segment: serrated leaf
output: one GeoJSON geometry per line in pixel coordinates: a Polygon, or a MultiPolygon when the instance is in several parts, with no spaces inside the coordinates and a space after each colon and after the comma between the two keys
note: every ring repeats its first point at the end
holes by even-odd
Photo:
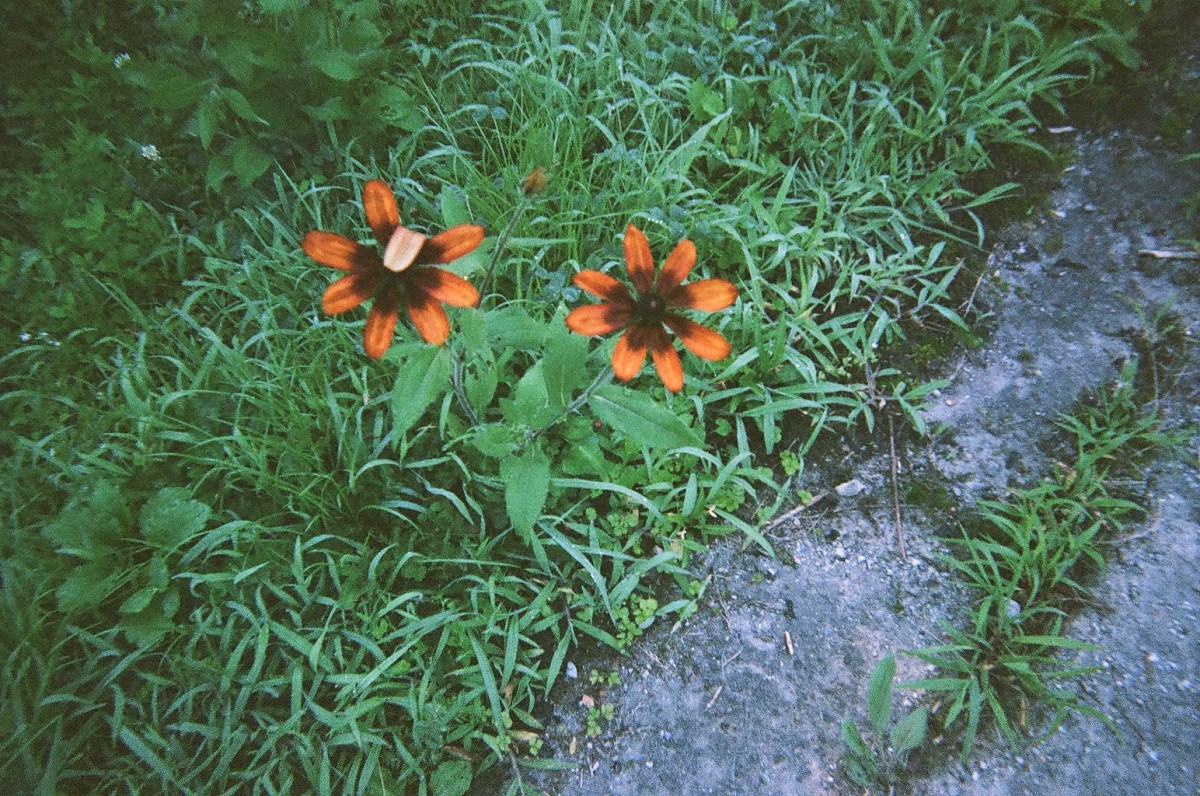
{"type": "Polygon", "coordinates": [[[138,613],[125,615],[121,619],[119,625],[122,632],[132,643],[140,647],[149,647],[157,643],[164,635],[175,627],[174,623],[164,615],[159,605],[152,602],[146,609],[138,613]]]}
{"type": "Polygon", "coordinates": [[[703,447],[704,442],[702,437],[670,410],[642,394],[627,388],[615,385],[607,385],[594,391],[588,402],[592,412],[604,423],[645,447],[658,448],[703,447]]]}
{"type": "Polygon", "coordinates": [[[528,449],[520,456],[507,458],[501,465],[501,477],[505,485],[505,506],[510,520],[518,531],[528,534],[542,512],[548,497],[550,478],[550,462],[540,450],[528,449]]]}
{"type": "Polygon", "coordinates": [[[132,519],[127,503],[117,487],[109,481],[98,481],[87,495],[72,500],[55,519],[42,528],[41,534],[57,546],[60,551],[92,561],[97,560],[113,552],[113,546],[131,531],[132,519]]]}
{"type": "Polygon", "coordinates": [[[449,760],[440,764],[429,779],[430,792],[431,796],[464,796],[471,787],[473,776],[470,764],[464,760],[449,760]]]}
{"type": "Polygon", "coordinates": [[[162,489],[143,505],[139,517],[139,523],[142,535],[151,544],[161,549],[173,549],[192,536],[204,531],[212,510],[205,504],[190,498],[190,490],[179,487],[168,487],[162,489]]]}
{"type": "Polygon", "coordinates": [[[915,749],[923,743],[927,732],[928,714],[928,709],[922,706],[911,711],[898,721],[890,733],[891,745],[896,752],[901,754],[909,752],[915,749]]]}
{"type": "Polygon", "coordinates": [[[55,592],[59,610],[65,612],[70,612],[84,608],[94,608],[103,602],[115,588],[120,578],[120,573],[113,572],[108,565],[92,563],[78,567],[71,572],[55,592]]]}
{"type": "Polygon", "coordinates": [[[869,683],[867,699],[869,718],[877,734],[881,737],[885,734],[890,721],[892,685],[895,673],[895,660],[894,655],[888,653],[873,670],[869,683]]]}

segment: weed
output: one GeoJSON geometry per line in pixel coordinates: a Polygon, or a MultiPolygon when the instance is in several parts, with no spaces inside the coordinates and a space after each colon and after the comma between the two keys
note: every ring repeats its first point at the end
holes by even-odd
{"type": "Polygon", "coordinates": [[[892,722],[892,691],[895,673],[895,657],[889,654],[875,666],[869,681],[867,703],[871,742],[867,741],[855,722],[847,718],[842,721],[841,732],[846,751],[844,762],[848,778],[860,786],[868,789],[881,788],[891,793],[903,777],[908,757],[925,742],[928,722],[928,708],[919,706],[892,722]]]}

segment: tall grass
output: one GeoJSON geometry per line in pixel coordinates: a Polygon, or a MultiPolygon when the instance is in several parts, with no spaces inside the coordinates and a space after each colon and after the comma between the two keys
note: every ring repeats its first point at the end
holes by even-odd
{"type": "MultiPolygon", "coordinates": [[[[538,766],[539,707],[583,639],[623,647],[658,617],[689,614],[703,589],[685,570],[689,555],[712,535],[734,532],[770,550],[757,528],[787,494],[761,455],[786,450],[803,458],[825,430],[872,420],[889,403],[915,414],[928,385],[913,384],[884,358],[911,321],[962,326],[948,293],[960,265],[953,252],[982,234],[971,211],[1012,187],[972,194],[962,179],[987,167],[993,145],[1032,146],[1033,105],[1064,88],[1075,50],[1047,44],[1029,21],[1003,22],[964,39],[952,12],[930,17],[913,3],[790,3],[781,8],[578,2],[555,8],[535,1],[500,3],[478,15],[462,7],[185,3],[177,15],[151,2],[139,7],[163,47],[130,46],[129,66],[93,42],[71,52],[78,80],[99,90],[58,100],[92,127],[72,144],[35,125],[38,146],[74,155],[44,162],[67,172],[96,137],[119,142],[77,190],[102,210],[111,198],[120,229],[87,224],[86,251],[108,251],[107,235],[139,230],[145,247],[117,269],[64,271],[52,254],[80,239],[12,222],[3,271],[28,300],[3,331],[12,344],[0,362],[1,406],[14,420],[4,435],[3,631],[0,777],[29,793],[465,793],[476,773],[497,763],[538,766]],[[494,276],[479,311],[454,312],[451,345],[437,351],[402,335],[381,364],[360,356],[361,313],[330,320],[316,306],[329,276],[299,254],[299,237],[312,228],[363,236],[358,194],[366,178],[383,178],[396,189],[406,224],[423,231],[481,222],[489,240],[451,267],[474,281],[494,276]],[[628,387],[604,387],[582,413],[565,411],[607,363],[608,350],[566,333],[561,318],[583,299],[570,277],[584,267],[621,274],[620,232],[631,221],[646,230],[657,258],[688,236],[701,252],[696,274],[735,281],[742,301],[710,322],[734,344],[727,362],[689,361],[686,391],[663,401],[647,374],[628,387]],[[650,574],[673,576],[676,588],[651,617],[626,607],[650,574]],[[323,78],[290,88],[272,55],[300,47],[323,78]],[[540,165],[550,178],[543,195],[521,197],[521,178],[540,165]],[[249,60],[218,57],[215,29],[237,37],[249,60]],[[373,41],[381,83],[362,75],[356,47],[373,41]],[[542,486],[538,501],[512,486],[514,473],[542,486]],[[164,160],[131,160],[154,135],[164,160]],[[47,299],[69,273],[73,304],[47,299]],[[98,108],[105,91],[129,113],[98,108]],[[132,195],[91,186],[131,184],[132,195]]],[[[71,5],[73,26],[88,33],[84,6],[71,5]]]]}

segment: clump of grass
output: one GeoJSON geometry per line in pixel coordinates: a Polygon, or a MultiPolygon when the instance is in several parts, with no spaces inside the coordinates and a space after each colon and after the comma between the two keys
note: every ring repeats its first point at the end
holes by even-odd
{"type": "Polygon", "coordinates": [[[961,731],[963,758],[969,755],[983,721],[989,716],[1014,745],[1027,727],[1026,708],[1047,709],[1051,715],[1045,732],[1052,732],[1069,712],[1076,711],[1108,721],[1100,712],[1080,702],[1074,690],[1064,683],[1095,670],[1062,657],[1064,652],[1097,649],[1067,636],[1065,625],[1071,610],[1088,596],[1091,577],[1105,569],[1105,548],[1119,539],[1126,523],[1142,514],[1142,504],[1121,493],[1118,486],[1155,453],[1176,450],[1192,438],[1192,431],[1165,431],[1156,409],[1146,411],[1138,397],[1138,362],[1131,359],[1116,382],[1060,421],[1059,426],[1073,438],[1074,459],[1060,464],[1041,484],[1015,492],[1004,500],[980,501],[978,522],[951,543],[959,549],[956,556],[940,556],[979,596],[965,631],[945,624],[949,644],[909,652],[939,668],[938,676],[905,684],[935,693],[945,704],[940,726],[961,731]]]}

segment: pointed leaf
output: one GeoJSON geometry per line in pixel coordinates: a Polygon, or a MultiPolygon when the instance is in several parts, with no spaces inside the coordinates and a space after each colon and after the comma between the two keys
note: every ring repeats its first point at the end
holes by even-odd
{"type": "Polygon", "coordinates": [[[448,350],[441,347],[421,346],[413,349],[411,354],[399,369],[391,403],[395,431],[399,434],[405,433],[414,426],[424,412],[435,399],[444,394],[450,383],[451,365],[448,350]]]}
{"type": "Polygon", "coordinates": [[[886,732],[890,721],[891,705],[891,692],[895,671],[895,660],[894,655],[888,653],[873,670],[868,687],[868,712],[873,728],[881,738],[886,732]]]}
{"type": "Polygon", "coordinates": [[[912,751],[923,743],[927,732],[928,712],[927,707],[921,706],[905,715],[892,729],[890,734],[891,744],[897,753],[903,754],[912,751]]]}
{"type": "Polygon", "coordinates": [[[550,471],[549,460],[539,450],[531,449],[519,456],[507,458],[501,465],[501,476],[505,484],[505,506],[510,520],[519,531],[526,534],[531,532],[534,524],[543,511],[549,493],[550,471]]]}
{"type": "Polygon", "coordinates": [[[702,437],[670,410],[642,394],[618,385],[607,385],[596,390],[589,399],[589,406],[594,414],[603,422],[646,447],[657,448],[703,447],[704,442],[702,437]]]}

